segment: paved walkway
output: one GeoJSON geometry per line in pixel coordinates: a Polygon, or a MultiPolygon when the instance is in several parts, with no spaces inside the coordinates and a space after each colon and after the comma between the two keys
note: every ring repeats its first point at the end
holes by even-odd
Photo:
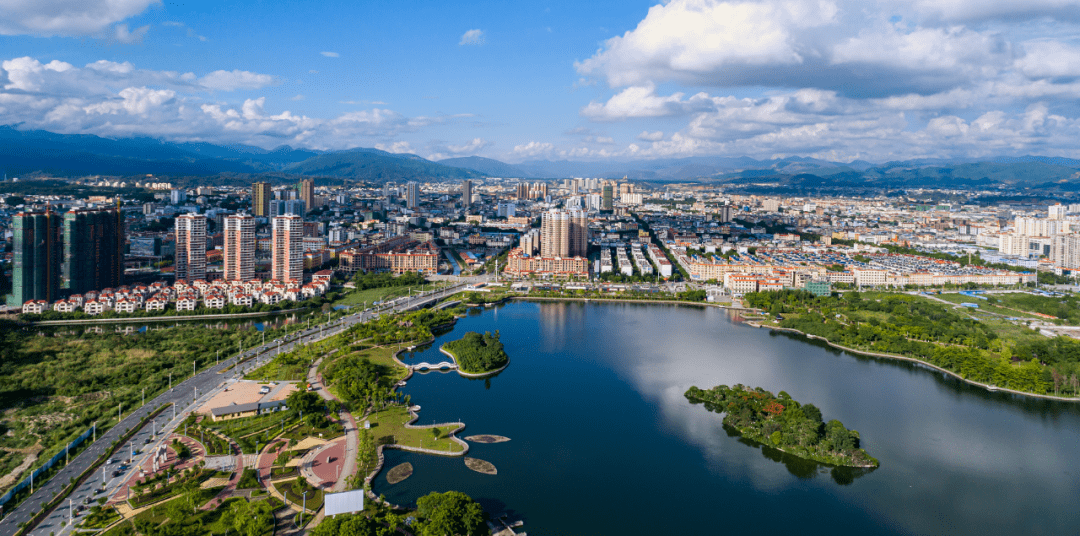
{"type": "Polygon", "coordinates": [[[304,456],[303,461],[300,467],[300,472],[310,484],[328,491],[332,490],[338,482],[343,465],[346,452],[345,445],[346,441],[342,438],[310,452],[304,456]]]}

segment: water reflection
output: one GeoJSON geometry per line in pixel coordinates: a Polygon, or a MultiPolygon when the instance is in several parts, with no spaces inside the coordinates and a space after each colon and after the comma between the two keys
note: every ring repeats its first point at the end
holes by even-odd
{"type": "Polygon", "coordinates": [[[714,533],[721,516],[726,531],[761,531],[763,519],[773,532],[913,533],[918,534],[1072,533],[1080,518],[1072,502],[1080,492],[1080,410],[1076,405],[986,392],[913,363],[855,356],[791,336],[737,324],[722,310],[658,305],[517,302],[491,313],[463,318],[453,332],[440,335],[432,345],[416,350],[409,359],[440,362],[437,346],[468,331],[500,330],[513,365],[482,385],[453,374],[415,376],[404,390],[422,407],[421,423],[463,420],[471,433],[494,433],[514,438],[506,444],[473,446],[472,454],[499,467],[498,477],[472,474],[458,461],[400,453],[387,454],[389,466],[409,460],[417,472],[404,483],[392,487],[377,479],[375,489],[397,503],[410,503],[428,491],[456,489],[529,515],[529,533],[636,534],[673,532],[663,516],[624,516],[625,512],[711,512],[680,519],[680,532],[714,533]],[[688,387],[737,383],[784,392],[859,431],[864,448],[883,465],[871,472],[834,471],[728,435],[718,415],[691,404],[682,396],[688,387]]]}

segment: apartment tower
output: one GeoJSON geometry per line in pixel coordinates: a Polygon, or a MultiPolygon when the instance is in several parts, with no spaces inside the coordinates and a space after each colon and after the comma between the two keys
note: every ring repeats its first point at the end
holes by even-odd
{"type": "Polygon", "coordinates": [[[175,280],[193,281],[206,279],[206,228],[206,217],[200,214],[188,213],[176,218],[175,232],[176,242],[175,265],[175,280]]]}
{"type": "Polygon", "coordinates": [[[12,218],[13,242],[12,292],[8,299],[8,306],[20,307],[26,302],[32,300],[43,300],[51,302],[57,299],[60,288],[62,247],[61,218],[48,208],[44,211],[28,212],[19,212],[12,218]]]}
{"type": "Polygon", "coordinates": [[[63,258],[61,270],[61,286],[67,294],[83,294],[89,291],[117,287],[122,284],[123,274],[123,247],[125,238],[122,217],[119,209],[82,209],[69,210],[63,217],[63,258]]]}
{"type": "Polygon", "coordinates": [[[419,207],[420,189],[419,185],[416,181],[407,182],[406,201],[406,206],[410,209],[415,209],[419,207]]]}
{"type": "Polygon", "coordinates": [[[270,203],[272,196],[272,190],[269,182],[255,182],[252,187],[252,214],[257,217],[269,217],[270,203]]]}
{"type": "Polygon", "coordinates": [[[306,210],[312,210],[315,206],[314,183],[314,179],[302,179],[299,185],[299,189],[300,199],[304,201],[304,206],[306,210]]]}
{"type": "Polygon", "coordinates": [[[303,282],[303,219],[299,216],[292,214],[274,217],[272,221],[272,279],[281,282],[303,282]]]}
{"type": "Polygon", "coordinates": [[[256,242],[255,233],[255,220],[253,216],[245,214],[236,214],[224,217],[224,250],[223,254],[224,266],[224,279],[232,281],[249,281],[254,279],[256,242]]]}
{"type": "Polygon", "coordinates": [[[462,184],[462,196],[461,200],[464,207],[470,207],[472,202],[472,181],[468,179],[465,179],[462,184]]]}
{"type": "Polygon", "coordinates": [[[553,210],[543,213],[542,218],[540,243],[541,257],[565,257],[585,256],[587,252],[587,237],[588,221],[585,213],[580,211],[572,211],[553,210]]]}

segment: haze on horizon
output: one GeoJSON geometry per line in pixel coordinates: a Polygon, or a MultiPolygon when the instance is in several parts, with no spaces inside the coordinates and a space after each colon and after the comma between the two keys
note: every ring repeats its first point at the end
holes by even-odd
{"type": "Polygon", "coordinates": [[[368,147],[438,159],[476,154],[513,163],[536,159],[607,160],[694,156],[813,157],[836,161],[971,157],[1036,154],[1080,158],[1080,0],[919,0],[915,1],[791,0],[733,1],[695,0],[502,3],[477,2],[455,5],[414,1],[290,3],[123,0],[0,0],[0,125],[111,137],[147,136],[169,140],[329,149],[368,147]]]}

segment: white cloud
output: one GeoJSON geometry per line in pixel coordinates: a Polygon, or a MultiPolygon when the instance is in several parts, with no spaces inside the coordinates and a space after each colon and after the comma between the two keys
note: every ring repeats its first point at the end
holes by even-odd
{"type": "Polygon", "coordinates": [[[219,70],[210,73],[198,79],[199,84],[208,89],[224,91],[234,91],[240,89],[256,89],[274,84],[276,79],[273,76],[246,71],[236,70],[229,71],[219,70]]]}
{"type": "Polygon", "coordinates": [[[687,99],[683,99],[684,94],[680,92],[664,97],[657,96],[652,85],[629,87],[612,97],[605,103],[591,102],[581,110],[581,115],[597,121],[610,121],[631,118],[656,117],[680,115],[714,108],[714,103],[706,93],[699,93],[687,99]]]}
{"type": "Polygon", "coordinates": [[[473,154],[493,144],[494,143],[478,137],[460,145],[449,145],[446,147],[451,153],[458,154],[473,154]]]}
{"type": "Polygon", "coordinates": [[[528,158],[533,157],[549,156],[554,150],[554,144],[543,142],[530,141],[529,143],[515,146],[513,149],[513,154],[518,157],[523,157],[528,158]]]}
{"type": "Polygon", "coordinates": [[[144,37],[150,28],[149,24],[142,26],[130,32],[127,24],[118,24],[115,29],[115,39],[122,43],[128,44],[141,42],[144,37]]]}
{"type": "Polygon", "coordinates": [[[1015,67],[1026,76],[1033,79],[1068,77],[1075,77],[1080,76],[1080,48],[1060,41],[1040,40],[1038,41],[1030,41],[1023,44],[1025,54],[1016,61],[1015,67]]]}
{"type": "Polygon", "coordinates": [[[415,154],[415,152],[408,141],[397,141],[389,144],[376,144],[374,148],[384,151],[394,153],[415,154]]]}
{"type": "Polygon", "coordinates": [[[324,51],[319,53],[326,57],[337,58],[341,55],[340,54],[336,52],[324,51]]]}
{"type": "Polygon", "coordinates": [[[298,94],[293,97],[289,100],[298,101],[305,100],[305,96],[301,94],[298,94]]]}
{"type": "Polygon", "coordinates": [[[803,63],[811,50],[805,50],[796,38],[796,31],[821,28],[835,25],[838,8],[834,2],[823,0],[795,0],[767,2],[721,2],[713,0],[675,0],[653,7],[635,29],[608,40],[603,49],[592,57],[575,65],[582,74],[604,76],[612,86],[644,85],[658,78],[691,80],[730,66],[790,65],[803,63]]]}
{"type": "MultiPolygon", "coordinates": [[[[0,5],[0,35],[69,36],[79,36],[96,34],[116,23],[142,13],[151,5],[160,4],[160,0],[1,0],[0,5]]],[[[117,38],[120,38],[120,28],[117,28],[117,38]]]]}
{"type": "Polygon", "coordinates": [[[659,141],[663,139],[664,135],[663,131],[656,131],[650,132],[648,131],[644,131],[637,135],[637,139],[644,141],[659,141]]]}
{"type": "MultiPolygon", "coordinates": [[[[207,101],[235,89],[254,89],[276,82],[271,76],[241,70],[212,72],[204,75],[140,69],[128,62],[120,63],[102,60],[80,67],[58,60],[43,63],[34,58],[23,57],[0,61],[0,124],[22,124],[22,128],[68,133],[85,133],[106,136],[149,136],[178,141],[208,141],[218,143],[241,143],[272,147],[284,144],[319,149],[334,149],[381,144],[392,147],[401,134],[415,132],[427,126],[452,123],[469,116],[455,115],[408,117],[389,109],[379,107],[346,113],[330,118],[312,118],[285,110],[269,112],[265,96],[237,101],[207,101]]],[[[480,147],[490,143],[481,139],[468,142],[458,148],[480,147]]]]}
{"type": "Polygon", "coordinates": [[[483,31],[479,29],[472,29],[465,32],[462,36],[459,42],[459,45],[483,45],[485,42],[485,35],[483,31]]]}

